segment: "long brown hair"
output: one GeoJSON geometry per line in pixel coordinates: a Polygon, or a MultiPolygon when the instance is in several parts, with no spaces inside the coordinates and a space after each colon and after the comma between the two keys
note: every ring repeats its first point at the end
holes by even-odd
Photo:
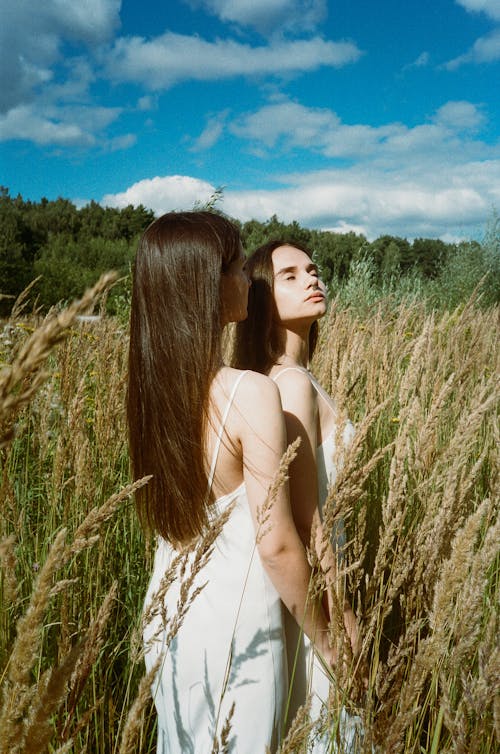
{"type": "MultiPolygon", "coordinates": [[[[232,365],[238,368],[267,373],[283,354],[284,346],[277,323],[278,319],[273,295],[274,281],[272,254],[275,249],[287,245],[299,249],[312,258],[311,252],[304,246],[294,241],[276,239],[268,242],[255,250],[247,260],[246,269],[252,283],[249,291],[248,310],[248,318],[236,325],[233,346],[232,365]]],[[[309,335],[309,360],[313,356],[318,334],[318,322],[313,322],[309,335]]]]}
{"type": "Polygon", "coordinates": [[[148,226],[140,240],[134,266],[130,329],[129,367],[127,406],[130,451],[135,479],[152,473],[152,480],[136,494],[140,520],[168,540],[180,544],[185,543],[203,532],[207,524],[207,474],[204,455],[204,442],[208,414],[210,385],[222,362],[222,334],[220,290],[221,276],[240,253],[241,241],[238,229],[226,217],[207,211],[167,213],[148,226]]]}

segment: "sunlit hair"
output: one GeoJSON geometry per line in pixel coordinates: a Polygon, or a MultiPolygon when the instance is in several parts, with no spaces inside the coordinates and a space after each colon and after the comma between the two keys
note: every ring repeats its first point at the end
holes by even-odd
{"type": "Polygon", "coordinates": [[[129,369],[127,403],[130,449],[134,479],[152,473],[152,480],[137,494],[137,506],[142,523],[173,543],[186,543],[203,532],[207,524],[207,474],[204,449],[207,425],[210,385],[222,362],[221,343],[222,332],[220,287],[221,276],[240,254],[241,244],[239,231],[226,217],[207,211],[167,213],[148,226],[140,240],[134,266],[130,330],[129,369]]]}
{"type": "MultiPolygon", "coordinates": [[[[248,318],[236,325],[233,352],[233,367],[267,373],[284,353],[284,344],[278,326],[278,317],[274,300],[274,275],[272,257],[274,250],[282,246],[290,246],[302,251],[312,258],[311,252],[301,244],[283,239],[276,239],[268,242],[254,251],[247,261],[246,270],[252,282],[249,292],[248,309],[248,318]]],[[[318,323],[314,322],[311,327],[309,337],[309,360],[313,356],[318,334],[318,323]]]]}

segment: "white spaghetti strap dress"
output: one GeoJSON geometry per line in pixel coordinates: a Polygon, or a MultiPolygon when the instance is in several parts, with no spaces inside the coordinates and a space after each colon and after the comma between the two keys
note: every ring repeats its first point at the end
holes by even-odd
{"type": "MultiPolygon", "coordinates": [[[[299,706],[303,705],[309,693],[311,696],[311,719],[316,720],[325,715],[328,700],[330,681],[314,652],[310,641],[289,613],[285,611],[285,627],[289,675],[291,679],[288,721],[292,720],[299,706]]],[[[318,506],[321,515],[328,493],[329,487],[335,482],[337,471],[335,463],[336,445],[336,430],[334,429],[316,449],[316,457],[318,488],[318,506]]],[[[339,732],[342,742],[341,754],[354,754],[361,750],[358,745],[359,737],[359,718],[349,715],[342,709],[339,725],[339,732]]],[[[307,747],[308,754],[333,754],[337,749],[327,729],[320,736],[316,736],[307,747]]],[[[300,367],[286,367],[272,377],[275,382],[286,371],[298,371],[307,375],[316,391],[330,406],[335,411],[335,406],[331,398],[308,370],[300,367]]],[[[332,544],[336,550],[341,550],[345,542],[345,536],[342,522],[338,522],[337,527],[332,536],[332,544]]],[[[355,430],[351,422],[347,421],[342,433],[342,440],[344,447],[348,447],[352,441],[355,430]]]]}
{"type": "MultiPolygon", "coordinates": [[[[287,683],[282,604],[279,596],[262,566],[255,543],[256,534],[250,512],[244,482],[236,490],[218,499],[213,506],[214,515],[218,515],[228,506],[234,506],[218,538],[208,563],[196,577],[195,587],[205,585],[190,607],[178,632],[166,647],[167,628],[158,612],[144,630],[146,668],[150,669],[161,655],[160,665],[152,689],[158,720],[158,754],[211,754],[229,716],[230,724],[228,751],[232,754],[264,754],[267,746],[274,752],[279,744],[287,683]]],[[[159,537],[152,576],[146,595],[145,608],[151,604],[162,578],[177,552],[168,542],[159,537]]],[[[245,372],[237,377],[223,414],[212,461],[209,482],[211,486],[226,421],[238,386],[245,372]]],[[[168,590],[162,606],[163,614],[175,615],[181,584],[180,575],[168,590]]]]}

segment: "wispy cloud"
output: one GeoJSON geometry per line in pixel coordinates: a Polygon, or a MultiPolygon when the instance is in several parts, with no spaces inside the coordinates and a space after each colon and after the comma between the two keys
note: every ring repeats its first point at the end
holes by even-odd
{"type": "Polygon", "coordinates": [[[0,115],[0,141],[15,139],[27,140],[39,145],[80,146],[93,146],[96,138],[75,123],[70,123],[55,119],[51,119],[40,114],[28,105],[21,105],[10,109],[5,115],[0,115]]]}
{"type": "Polygon", "coordinates": [[[414,68],[420,68],[428,66],[430,62],[430,55],[428,51],[423,51],[414,61],[404,66],[403,70],[408,70],[414,68]]]}
{"type": "Polygon", "coordinates": [[[496,28],[489,34],[477,39],[472,47],[465,53],[457,57],[446,63],[444,67],[450,70],[454,70],[465,64],[474,64],[491,63],[500,60],[500,28],[496,28]]]}
{"type": "Polygon", "coordinates": [[[217,16],[224,22],[234,23],[240,26],[250,27],[265,35],[273,34],[276,30],[285,31],[310,31],[318,26],[325,18],[327,14],[327,5],[326,0],[185,0],[191,7],[202,7],[207,11],[217,16]]]}
{"type": "Polygon", "coordinates": [[[494,20],[500,20],[500,4],[498,0],[456,0],[456,2],[470,12],[483,12],[494,20]]]}
{"type": "Polygon", "coordinates": [[[0,141],[19,140],[29,141],[39,146],[88,148],[92,147],[112,151],[128,148],[137,141],[135,135],[129,134],[108,138],[101,132],[121,115],[121,108],[107,108],[95,106],[42,106],[38,102],[36,106],[30,105],[21,105],[0,116],[0,141]]]}
{"type": "Polygon", "coordinates": [[[208,117],[206,125],[199,137],[194,141],[190,148],[190,151],[195,152],[207,151],[213,147],[220,138],[223,132],[227,118],[229,114],[229,110],[226,109],[222,112],[208,117]]]}
{"type": "Polygon", "coordinates": [[[468,140],[467,135],[459,138],[461,132],[474,132],[485,123],[485,117],[480,108],[470,102],[454,101],[446,103],[426,122],[410,128],[401,123],[390,123],[375,127],[364,124],[343,124],[335,112],[325,108],[309,108],[284,97],[281,101],[271,103],[254,112],[241,116],[228,126],[231,132],[240,138],[248,141],[252,150],[257,148],[289,150],[304,149],[321,153],[326,157],[358,159],[372,157],[380,162],[400,161],[406,153],[417,154],[429,165],[434,161],[437,153],[446,152],[450,158],[454,153],[457,159],[463,159],[464,150],[477,152],[479,148],[487,148],[468,140]]]}
{"type": "Polygon", "coordinates": [[[214,81],[242,76],[265,76],[298,74],[325,66],[339,67],[357,61],[362,53],[352,42],[332,42],[319,37],[299,40],[282,40],[273,44],[254,47],[231,39],[218,39],[213,42],[197,37],[168,32],[152,40],[146,40],[140,37],[118,38],[109,57],[106,68],[109,76],[117,81],[137,82],[153,90],[166,89],[183,81],[195,80],[202,81],[214,81]]]}
{"type": "MultiPolygon", "coordinates": [[[[469,50],[444,64],[444,68],[451,71],[456,69],[465,64],[478,64],[491,63],[500,60],[500,28],[496,27],[488,34],[477,39],[469,50]]],[[[457,3],[470,13],[477,13],[481,12],[494,21],[500,21],[500,0],[456,0],[457,3]]]]}

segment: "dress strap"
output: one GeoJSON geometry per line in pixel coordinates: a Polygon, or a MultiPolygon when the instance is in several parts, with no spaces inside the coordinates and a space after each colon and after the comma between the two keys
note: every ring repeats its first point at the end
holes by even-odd
{"type": "Polygon", "coordinates": [[[277,381],[278,378],[286,372],[291,371],[295,371],[306,375],[318,392],[318,383],[314,379],[312,375],[309,370],[303,367],[297,366],[293,366],[291,367],[286,367],[276,374],[271,377],[272,381],[277,381]]]}
{"type": "Polygon", "coordinates": [[[278,378],[283,374],[288,371],[296,371],[301,373],[306,374],[317,393],[330,405],[332,405],[332,399],[312,374],[309,370],[303,367],[298,366],[294,367],[286,367],[276,374],[271,377],[276,382],[278,378]]]}
{"type": "Polygon", "coordinates": [[[306,368],[298,366],[295,366],[291,367],[286,367],[276,374],[270,377],[274,381],[275,381],[283,374],[288,371],[296,371],[301,373],[305,373],[308,377],[312,377],[310,373],[306,368]]]}
{"type": "Polygon", "coordinates": [[[215,469],[221,444],[225,426],[229,413],[232,404],[238,387],[243,377],[249,370],[245,370],[239,374],[233,386],[223,414],[216,441],[212,458],[208,480],[208,493],[210,490],[214,479],[215,469]]]}

